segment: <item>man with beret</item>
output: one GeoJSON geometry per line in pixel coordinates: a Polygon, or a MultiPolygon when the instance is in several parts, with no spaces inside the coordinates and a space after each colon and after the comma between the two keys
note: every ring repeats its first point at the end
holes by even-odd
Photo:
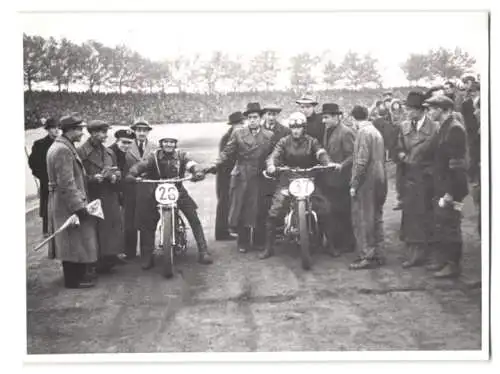
{"type": "MultiPolygon", "coordinates": [[[[145,160],[138,163],[131,167],[127,179],[131,181],[140,181],[143,175],[148,179],[160,179],[183,178],[186,171],[193,174],[193,181],[203,180],[205,175],[202,168],[184,151],[177,149],[177,138],[161,138],[159,142],[160,148],[149,154],[145,160]]],[[[138,227],[141,233],[141,247],[142,269],[147,270],[154,266],[154,260],[153,255],[157,225],[160,218],[154,193],[150,193],[136,212],[138,227]]],[[[208,249],[203,229],[197,213],[197,206],[182,183],[175,183],[180,194],[176,204],[186,218],[190,225],[198,247],[198,262],[202,264],[209,264],[213,262],[208,249]]]]}
{"type": "MultiPolygon", "coordinates": [[[[277,180],[273,179],[261,178],[261,192],[259,202],[259,210],[257,222],[257,226],[255,232],[255,246],[263,249],[265,243],[265,225],[270,207],[271,207],[272,201],[278,182],[277,180]]],[[[277,119],[282,110],[280,107],[274,104],[269,104],[263,107],[264,129],[272,132],[270,153],[274,149],[279,140],[290,134],[290,129],[282,125],[277,119]]]]}
{"type": "Polygon", "coordinates": [[[49,196],[48,187],[47,162],[47,153],[50,147],[59,133],[59,125],[57,120],[53,118],[48,118],[45,122],[44,128],[47,132],[46,136],[40,139],[36,140],[33,144],[31,153],[28,159],[28,163],[34,177],[38,179],[40,184],[39,197],[39,214],[42,219],[42,229],[44,238],[48,236],[48,219],[47,214],[48,194],[49,196]]]}
{"type": "Polygon", "coordinates": [[[96,218],[89,214],[86,207],[91,200],[88,195],[87,182],[87,176],[82,162],[73,143],[79,142],[83,134],[84,121],[76,114],[60,118],[60,125],[63,135],[55,139],[47,154],[47,166],[49,193],[48,213],[49,221],[49,232],[53,233],[66,222],[69,217],[76,213],[79,220],[79,225],[67,228],[49,242],[49,257],[60,259],[62,263],[65,288],[86,288],[93,287],[94,283],[88,276],[87,267],[96,262],[98,254],[98,245],[96,229],[96,218]]]}
{"type": "Polygon", "coordinates": [[[406,106],[409,118],[403,122],[399,136],[396,152],[398,159],[404,166],[402,206],[401,238],[406,244],[409,254],[408,259],[402,263],[404,268],[423,265],[427,261],[430,247],[432,243],[432,233],[433,227],[432,223],[433,211],[432,203],[433,191],[433,164],[435,147],[433,145],[433,140],[438,128],[438,124],[426,116],[423,104],[425,96],[422,92],[412,91],[407,95],[406,106]]]}
{"type": "MultiPolygon", "coordinates": [[[[235,163],[235,159],[228,159],[225,163],[221,164],[218,169],[216,175],[216,185],[217,205],[216,214],[215,237],[216,241],[233,240],[236,238],[230,233],[228,224],[229,208],[229,196],[231,173],[235,163]]],[[[220,140],[219,147],[219,152],[223,152],[222,151],[228,142],[234,130],[243,126],[245,118],[240,110],[229,115],[227,123],[230,127],[220,140]]]]}
{"type": "Polygon", "coordinates": [[[457,277],[460,273],[460,263],[462,254],[461,216],[460,205],[468,193],[467,166],[467,134],[463,125],[452,116],[454,102],[446,96],[435,96],[426,100],[424,105],[429,108],[429,117],[440,124],[435,141],[435,148],[433,167],[433,180],[434,184],[433,195],[434,221],[434,237],[438,260],[431,268],[438,270],[433,276],[440,278],[457,277]]]}
{"type": "MultiPolygon", "coordinates": [[[[137,184],[131,183],[126,186],[124,192],[124,204],[125,210],[124,214],[125,236],[125,251],[127,255],[127,259],[131,259],[136,258],[138,237],[138,231],[142,235],[141,230],[136,229],[140,226],[136,213],[137,208],[144,204],[153,192],[155,187],[149,184],[137,184]]],[[[141,119],[134,122],[134,124],[130,127],[136,137],[127,153],[127,168],[129,169],[135,164],[144,160],[157,149],[156,145],[149,141],[148,136],[152,128],[147,121],[141,119]]]]}
{"type": "Polygon", "coordinates": [[[385,165],[385,153],[383,139],[380,133],[368,119],[368,109],[357,104],[353,109],[351,114],[357,122],[359,128],[354,145],[352,173],[349,192],[352,199],[352,218],[357,249],[360,257],[350,265],[350,269],[354,270],[378,267],[384,263],[384,257],[381,249],[384,240],[383,225],[383,206],[386,200],[387,192],[387,181],[385,165]]]}
{"type": "Polygon", "coordinates": [[[209,170],[216,170],[220,165],[225,163],[229,160],[236,160],[235,165],[231,173],[229,223],[230,228],[238,233],[237,247],[240,252],[245,253],[249,250],[252,244],[259,211],[257,202],[261,192],[262,180],[262,172],[265,166],[265,160],[271,150],[271,141],[273,133],[263,128],[261,124],[262,109],[259,103],[253,102],[247,104],[247,108],[243,115],[248,119],[248,125],[234,131],[215,163],[209,170]]]}
{"type": "Polygon", "coordinates": [[[112,150],[104,146],[110,124],[100,120],[93,120],[87,124],[87,130],[90,136],[78,149],[78,153],[82,161],[87,176],[88,188],[88,195],[90,200],[100,199],[105,220],[98,220],[97,228],[99,248],[99,257],[95,269],[97,273],[109,273],[115,264],[122,263],[117,254],[122,253],[124,247],[121,211],[119,199],[119,185],[122,175],[117,166],[116,157],[112,150]]]}
{"type": "Polygon", "coordinates": [[[307,134],[317,139],[321,145],[322,141],[323,143],[325,127],[321,115],[315,112],[315,108],[318,104],[318,102],[312,94],[308,93],[295,101],[299,106],[301,112],[306,116],[307,120],[307,134]]]}
{"type": "Polygon", "coordinates": [[[328,247],[331,251],[330,254],[335,257],[341,253],[352,252],[355,246],[355,241],[352,224],[351,209],[351,199],[349,193],[349,186],[351,177],[352,165],[352,160],[355,138],[355,133],[341,122],[341,117],[343,113],[335,103],[325,103],[322,107],[322,111],[323,121],[326,127],[323,145],[332,162],[339,164],[339,168],[333,172],[324,175],[324,191],[329,201],[331,210],[332,234],[332,239],[333,243],[328,247]]]}

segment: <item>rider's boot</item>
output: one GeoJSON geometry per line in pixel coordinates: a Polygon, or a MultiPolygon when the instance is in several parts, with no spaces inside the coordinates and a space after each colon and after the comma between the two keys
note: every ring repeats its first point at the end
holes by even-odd
{"type": "Polygon", "coordinates": [[[333,257],[339,257],[341,254],[334,244],[335,242],[335,234],[332,223],[330,219],[326,217],[320,217],[320,223],[321,231],[323,231],[326,237],[326,253],[333,257]]]}
{"type": "Polygon", "coordinates": [[[153,252],[154,246],[155,230],[140,230],[140,252],[142,263],[142,270],[148,270],[154,267],[154,261],[153,252]]]}
{"type": "Polygon", "coordinates": [[[193,235],[196,241],[198,248],[198,262],[205,265],[212,264],[213,260],[208,250],[206,239],[200,222],[197,218],[192,224],[193,235]]]}
{"type": "Polygon", "coordinates": [[[259,254],[259,259],[266,259],[274,255],[275,234],[276,226],[276,222],[271,218],[270,217],[266,225],[266,237],[265,248],[263,252],[259,254]]]}

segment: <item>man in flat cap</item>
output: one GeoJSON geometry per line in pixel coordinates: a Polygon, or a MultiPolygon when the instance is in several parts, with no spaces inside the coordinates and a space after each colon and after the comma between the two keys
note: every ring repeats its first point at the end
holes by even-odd
{"type": "MultiPolygon", "coordinates": [[[[255,246],[263,250],[265,243],[265,225],[267,220],[268,214],[276,188],[278,184],[278,180],[272,179],[262,178],[261,192],[259,200],[259,210],[257,222],[257,226],[255,232],[255,246]]],[[[290,129],[279,122],[277,118],[282,109],[278,106],[274,104],[269,104],[263,107],[264,128],[272,133],[270,154],[280,140],[291,133],[290,129]]]]}
{"type": "Polygon", "coordinates": [[[350,265],[350,269],[354,270],[371,268],[380,266],[385,262],[382,247],[384,238],[383,223],[383,206],[386,200],[387,192],[387,182],[385,166],[385,153],[383,139],[380,133],[368,119],[368,109],[362,106],[356,105],[350,113],[357,122],[358,131],[354,146],[352,172],[349,191],[352,199],[352,218],[357,249],[359,253],[358,259],[350,265]]]}
{"type": "Polygon", "coordinates": [[[396,152],[398,159],[404,166],[402,205],[401,239],[406,243],[409,255],[407,260],[402,263],[404,268],[424,265],[428,258],[429,248],[432,243],[432,233],[433,227],[432,223],[433,211],[432,202],[433,192],[433,178],[432,180],[434,153],[433,139],[439,125],[425,114],[425,108],[423,104],[425,96],[422,92],[412,91],[407,95],[406,106],[409,118],[403,122],[401,132],[399,136],[396,152]]]}
{"type": "MultiPolygon", "coordinates": [[[[216,175],[216,184],[217,206],[216,213],[215,238],[217,241],[234,240],[235,238],[230,232],[228,224],[229,210],[229,196],[231,172],[235,164],[235,159],[228,159],[225,163],[221,164],[218,169],[216,175]]],[[[234,130],[243,127],[245,118],[240,110],[229,115],[227,123],[230,127],[222,137],[219,144],[219,152],[223,152],[222,151],[228,142],[234,130]]]]}
{"type": "Polygon", "coordinates": [[[333,242],[328,248],[332,251],[330,254],[335,257],[342,253],[354,251],[355,241],[352,224],[351,209],[351,199],[349,193],[349,186],[351,177],[352,165],[352,157],[354,148],[355,134],[351,129],[343,124],[341,120],[343,113],[337,104],[333,103],[325,103],[322,107],[322,111],[323,121],[326,127],[323,144],[332,162],[339,164],[339,168],[333,172],[324,175],[325,192],[330,204],[332,218],[333,242]]]}
{"type": "Polygon", "coordinates": [[[45,121],[44,128],[47,132],[46,136],[40,139],[36,140],[33,144],[31,153],[28,159],[28,163],[34,177],[38,179],[40,184],[39,197],[39,214],[42,219],[42,228],[44,237],[48,237],[48,219],[47,214],[48,194],[49,196],[48,187],[47,162],[47,153],[50,147],[53,143],[55,139],[59,134],[59,124],[57,120],[53,118],[49,118],[45,121]]]}
{"type": "MultiPolygon", "coordinates": [[[[136,258],[138,238],[138,231],[141,232],[137,228],[139,223],[136,217],[136,207],[142,205],[154,191],[155,186],[146,184],[136,184],[130,183],[125,188],[124,199],[125,213],[124,211],[125,239],[125,243],[127,259],[131,259],[136,258]]],[[[127,153],[127,168],[129,169],[135,164],[144,160],[157,149],[157,146],[148,139],[150,133],[152,128],[147,121],[141,119],[135,121],[130,128],[135,134],[136,138],[127,153]]]]}
{"type": "Polygon", "coordinates": [[[247,117],[248,125],[234,131],[215,163],[209,170],[215,170],[222,164],[233,158],[236,162],[231,174],[229,224],[230,228],[238,233],[238,239],[237,243],[238,249],[241,253],[246,253],[252,245],[254,238],[254,231],[257,223],[258,213],[258,200],[262,183],[262,172],[265,166],[265,160],[271,150],[271,140],[273,133],[263,128],[261,124],[262,110],[259,103],[253,102],[247,104],[247,108],[243,115],[247,117]]]}
{"type": "Polygon", "coordinates": [[[60,259],[62,263],[65,288],[86,288],[93,287],[94,283],[88,276],[87,267],[96,262],[98,254],[98,245],[96,227],[96,219],[87,211],[86,206],[91,201],[87,192],[87,176],[81,160],[73,143],[79,142],[83,134],[83,121],[77,114],[61,117],[60,124],[62,135],[54,140],[47,154],[47,166],[49,193],[48,213],[49,221],[49,232],[52,233],[64,224],[71,215],[76,214],[79,219],[79,225],[66,229],[49,242],[49,257],[60,259]]]}
{"type": "Polygon", "coordinates": [[[110,126],[106,121],[94,120],[88,123],[87,130],[90,136],[78,149],[78,153],[82,161],[87,175],[89,200],[100,199],[105,220],[98,220],[97,228],[99,247],[99,258],[95,269],[97,273],[109,273],[114,266],[122,261],[117,257],[124,250],[122,219],[119,198],[119,184],[122,176],[117,166],[115,154],[108,148],[104,146],[110,126]]]}
{"type": "Polygon", "coordinates": [[[467,166],[467,134],[463,125],[452,116],[454,102],[446,96],[435,96],[426,100],[424,105],[429,108],[429,117],[440,124],[435,141],[435,150],[433,166],[433,182],[434,236],[437,261],[432,268],[439,270],[433,276],[440,278],[460,276],[460,265],[462,254],[461,216],[460,205],[468,193],[467,166]]]}
{"type": "Polygon", "coordinates": [[[301,112],[306,116],[307,120],[307,134],[317,139],[322,144],[324,137],[325,126],[322,120],[322,116],[315,112],[315,108],[318,104],[318,102],[312,94],[308,93],[299,98],[296,102],[299,106],[301,112]]]}

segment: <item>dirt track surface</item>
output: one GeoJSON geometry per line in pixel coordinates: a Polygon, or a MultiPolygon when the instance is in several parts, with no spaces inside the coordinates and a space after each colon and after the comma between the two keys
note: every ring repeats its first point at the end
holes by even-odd
{"type": "MultiPolygon", "coordinates": [[[[114,274],[100,277],[96,288],[85,290],[71,290],[63,288],[62,271],[59,262],[46,259],[46,249],[35,254],[31,249],[41,238],[41,223],[35,212],[27,216],[27,294],[28,354],[73,353],[247,351],[331,351],[356,350],[481,350],[481,259],[480,242],[475,230],[476,214],[469,196],[466,201],[463,224],[465,248],[463,276],[457,280],[435,280],[422,268],[403,270],[400,265],[404,257],[403,247],[398,238],[400,212],[391,211],[394,201],[393,180],[385,210],[385,251],[388,262],[385,267],[375,270],[349,271],[348,265],[355,255],[351,254],[334,259],[324,254],[315,254],[313,268],[308,273],[301,269],[298,251],[294,248],[279,248],[274,257],[264,261],[258,259],[255,252],[241,254],[236,251],[235,242],[215,242],[213,235],[216,203],[214,177],[210,176],[202,183],[185,185],[199,204],[199,211],[215,262],[210,266],[196,264],[196,248],[190,232],[190,252],[178,261],[177,274],[172,280],[162,279],[158,267],[146,272],[141,270],[139,260],[118,268],[114,274]]],[[[200,160],[212,160],[219,133],[202,147],[186,144],[188,149],[200,160]]]]}

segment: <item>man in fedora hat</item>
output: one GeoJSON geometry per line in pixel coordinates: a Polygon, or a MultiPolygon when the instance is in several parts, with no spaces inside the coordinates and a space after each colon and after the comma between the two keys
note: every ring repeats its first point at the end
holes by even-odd
{"type": "Polygon", "coordinates": [[[338,169],[333,172],[324,175],[325,192],[330,204],[333,228],[332,236],[333,242],[329,247],[331,251],[330,254],[335,257],[344,252],[350,252],[354,250],[355,244],[351,215],[351,205],[349,191],[349,185],[351,177],[352,159],[355,139],[355,135],[353,131],[342,123],[341,120],[343,113],[335,103],[325,103],[322,107],[322,113],[323,119],[326,129],[323,144],[332,162],[339,164],[338,169]]]}
{"type": "Polygon", "coordinates": [[[36,140],[33,144],[31,153],[28,159],[28,163],[34,177],[38,179],[40,184],[39,195],[39,214],[42,219],[42,229],[44,238],[48,236],[48,221],[47,214],[48,194],[49,196],[48,188],[47,161],[47,152],[54,141],[59,134],[59,124],[57,120],[53,118],[49,118],[45,121],[44,128],[47,132],[46,136],[40,139],[36,140]]]}
{"type": "MultiPolygon", "coordinates": [[[[257,226],[255,232],[255,246],[263,249],[265,243],[265,223],[267,219],[268,213],[272,203],[272,199],[275,192],[278,181],[271,179],[262,178],[261,192],[259,200],[259,210],[257,222],[257,226]]],[[[272,132],[271,145],[271,151],[272,151],[280,139],[290,134],[290,129],[279,122],[277,118],[282,109],[278,106],[274,104],[269,104],[263,107],[264,128],[272,132]]]]}
{"type": "Polygon", "coordinates": [[[315,112],[315,107],[319,104],[315,98],[312,94],[308,93],[295,101],[299,106],[301,112],[306,116],[307,120],[307,134],[317,139],[321,143],[323,142],[324,136],[325,127],[321,116],[315,112]]]}
{"type": "Polygon", "coordinates": [[[122,175],[117,166],[116,157],[112,150],[104,146],[110,126],[106,121],[94,120],[88,123],[87,128],[90,137],[77,149],[87,175],[88,195],[90,200],[100,199],[105,220],[98,220],[97,227],[99,250],[99,257],[95,269],[97,273],[109,273],[115,265],[122,262],[118,256],[124,249],[123,237],[122,218],[119,197],[119,185],[122,175]]]}
{"type": "Polygon", "coordinates": [[[75,112],[74,114],[62,117],[59,122],[63,134],[56,138],[49,149],[47,156],[47,166],[49,193],[48,213],[49,221],[49,231],[52,233],[60,227],[75,213],[79,219],[79,225],[66,229],[49,242],[49,257],[60,259],[62,263],[65,288],[86,288],[93,287],[94,283],[88,278],[87,267],[97,261],[98,251],[98,245],[96,229],[96,218],[90,215],[86,208],[90,200],[88,193],[86,172],[74,144],[80,141],[83,134],[83,121],[75,112]]]}
{"type": "Polygon", "coordinates": [[[240,252],[244,253],[248,251],[253,241],[253,231],[257,224],[258,210],[258,200],[262,183],[262,174],[265,164],[265,160],[271,150],[271,140],[273,133],[261,127],[262,110],[259,103],[252,102],[247,105],[247,109],[243,114],[248,119],[248,125],[233,132],[227,144],[219,155],[218,159],[209,170],[216,170],[219,166],[232,159],[236,161],[235,165],[231,173],[229,223],[230,228],[238,233],[237,245],[240,252]]]}
{"type": "MultiPolygon", "coordinates": [[[[144,204],[145,199],[152,193],[154,186],[146,184],[138,184],[130,183],[125,187],[124,198],[124,204],[125,208],[124,215],[126,257],[129,259],[136,258],[138,237],[137,232],[138,223],[136,216],[136,208],[144,204]]],[[[127,168],[129,169],[135,164],[146,159],[152,153],[157,149],[156,145],[149,141],[148,136],[152,128],[146,120],[138,120],[130,127],[136,136],[135,140],[131,145],[127,153],[127,168]]]]}
{"type": "MultiPolygon", "coordinates": [[[[228,226],[229,206],[229,196],[231,173],[235,163],[235,159],[230,159],[219,166],[216,176],[216,185],[217,205],[216,214],[215,237],[216,241],[233,240],[236,238],[230,233],[228,226]]],[[[243,126],[245,118],[240,110],[229,115],[227,123],[230,127],[222,137],[219,144],[219,153],[223,150],[232,135],[233,131],[243,126]]]]}
{"type": "Polygon", "coordinates": [[[454,102],[446,96],[435,96],[426,100],[424,106],[429,107],[429,117],[440,124],[436,139],[436,146],[433,163],[433,195],[435,252],[436,263],[432,266],[432,270],[440,270],[433,275],[438,278],[453,277],[460,275],[460,264],[462,253],[461,214],[459,206],[468,193],[467,166],[467,135],[464,125],[457,120],[453,115],[454,102]]]}
{"type": "Polygon", "coordinates": [[[404,166],[402,204],[401,238],[406,244],[409,254],[408,259],[402,263],[404,268],[423,265],[428,259],[429,248],[431,244],[433,226],[432,222],[433,214],[432,199],[433,195],[433,178],[432,180],[434,152],[433,140],[438,128],[438,124],[430,119],[426,114],[423,104],[425,99],[424,92],[411,91],[408,95],[406,102],[408,117],[402,124],[396,151],[398,159],[404,166]]]}

